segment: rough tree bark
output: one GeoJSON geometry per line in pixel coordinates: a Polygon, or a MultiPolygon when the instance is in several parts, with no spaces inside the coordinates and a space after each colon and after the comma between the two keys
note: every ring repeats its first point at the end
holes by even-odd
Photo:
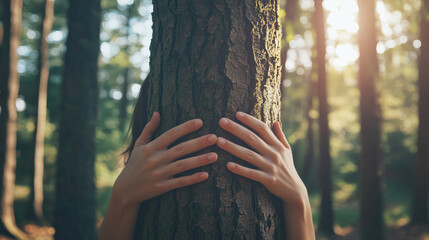
{"type": "Polygon", "coordinates": [[[43,20],[40,30],[41,33],[39,49],[39,60],[38,64],[39,72],[37,80],[37,86],[36,99],[37,103],[36,110],[36,117],[34,134],[33,138],[34,142],[34,167],[32,183],[33,187],[31,190],[30,199],[30,217],[35,219],[40,222],[43,222],[43,186],[44,164],[44,142],[47,113],[47,91],[49,75],[49,49],[47,39],[47,37],[51,30],[54,17],[54,0],[45,0],[44,4],[43,20]]]}
{"type": "Polygon", "coordinates": [[[98,69],[97,63],[98,59],[100,42],[99,41],[101,14],[100,0],[70,0],[68,12],[68,34],[61,93],[61,114],[59,134],[59,147],[57,165],[57,178],[55,220],[54,225],[56,230],[55,239],[86,239],[91,240],[95,239],[95,183],[94,179],[95,145],[95,135],[98,95],[97,73],[98,69]]]}
{"type": "MultiPolygon", "coordinates": [[[[234,119],[235,113],[239,110],[250,113],[269,124],[280,119],[280,40],[279,1],[243,0],[220,1],[188,0],[174,1],[161,0],[154,1],[153,24],[153,39],[151,45],[150,72],[147,89],[147,109],[142,109],[150,117],[155,110],[161,112],[161,123],[158,135],[176,125],[192,118],[202,118],[204,127],[194,136],[212,133],[233,139],[218,127],[218,120],[224,116],[234,119]]],[[[211,176],[205,182],[169,193],[143,203],[140,209],[135,235],[135,239],[285,239],[285,232],[281,204],[261,185],[230,173],[225,166],[233,157],[217,148],[212,148],[220,154],[217,163],[203,168],[211,176]]]]}
{"type": "Polygon", "coordinates": [[[429,0],[422,0],[422,17],[420,25],[420,39],[422,43],[420,51],[418,85],[419,97],[418,104],[419,126],[418,131],[417,148],[416,171],[414,191],[414,199],[412,213],[412,224],[422,224],[426,225],[428,222],[428,209],[427,204],[428,185],[427,181],[429,154],[429,109],[427,105],[429,101],[429,68],[426,66],[429,61],[429,0]]]}
{"type": "Polygon", "coordinates": [[[375,0],[358,0],[359,12],[359,35],[358,39],[360,52],[359,67],[360,112],[361,136],[360,181],[360,217],[361,239],[370,240],[380,240],[384,239],[383,207],[382,200],[382,171],[383,167],[382,163],[381,132],[381,109],[378,98],[379,93],[377,88],[378,74],[378,61],[376,53],[376,35],[375,0]]]}
{"type": "Polygon", "coordinates": [[[330,135],[328,117],[329,108],[327,96],[326,58],[325,60],[326,52],[325,21],[324,10],[322,4],[322,0],[314,0],[315,6],[314,20],[316,33],[317,65],[317,72],[318,78],[317,87],[318,87],[317,91],[319,111],[319,160],[319,175],[321,191],[320,217],[319,222],[318,231],[326,235],[331,235],[334,233],[333,226],[332,190],[330,144],[330,135]]]}
{"type": "Polygon", "coordinates": [[[14,196],[16,157],[16,124],[17,116],[16,105],[19,89],[19,76],[17,70],[18,55],[16,51],[20,44],[22,9],[22,0],[5,0],[2,2],[3,16],[4,36],[0,66],[0,105],[1,109],[0,116],[0,219],[0,234],[22,238],[26,238],[25,234],[15,225],[14,205],[14,196]]]}

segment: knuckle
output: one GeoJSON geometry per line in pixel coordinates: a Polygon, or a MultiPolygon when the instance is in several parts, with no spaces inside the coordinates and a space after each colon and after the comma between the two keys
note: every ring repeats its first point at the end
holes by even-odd
{"type": "Polygon", "coordinates": [[[272,164],[269,164],[268,169],[269,172],[272,173],[276,171],[276,166],[272,164]]]}
{"type": "Polygon", "coordinates": [[[244,156],[246,159],[251,161],[256,159],[255,153],[249,150],[248,150],[245,152],[245,156],[244,156]]]}
{"type": "Polygon", "coordinates": [[[152,179],[157,180],[162,178],[162,172],[158,170],[154,170],[156,171],[153,171],[151,175],[152,179]]]}
{"type": "Polygon", "coordinates": [[[274,154],[273,158],[273,162],[277,165],[281,163],[282,161],[281,155],[277,154],[274,154]]]}
{"type": "Polygon", "coordinates": [[[268,128],[266,124],[264,122],[260,121],[258,121],[258,124],[256,126],[257,130],[261,132],[266,132],[268,128]]]}
{"type": "Polygon", "coordinates": [[[182,160],[180,161],[175,162],[175,166],[174,166],[177,171],[182,172],[186,170],[186,165],[184,161],[182,160]]]}
{"type": "Polygon", "coordinates": [[[155,166],[156,166],[158,162],[158,158],[156,157],[150,157],[148,158],[147,158],[145,166],[146,168],[151,169],[155,168],[155,166]]]}
{"type": "Polygon", "coordinates": [[[153,188],[156,190],[160,191],[164,191],[165,190],[165,186],[158,182],[157,182],[153,184],[153,188]]]}
{"type": "Polygon", "coordinates": [[[183,155],[185,152],[185,147],[181,144],[178,145],[174,147],[174,152],[178,155],[183,155]]]}
{"type": "Polygon", "coordinates": [[[177,180],[177,184],[175,184],[179,187],[185,186],[188,185],[188,181],[190,181],[185,178],[178,178],[177,180]]]}
{"type": "Polygon", "coordinates": [[[274,176],[278,176],[279,172],[279,170],[277,166],[274,166],[272,170],[274,176]]]}
{"type": "Polygon", "coordinates": [[[275,177],[269,177],[267,181],[268,181],[268,184],[273,185],[275,185],[277,182],[277,178],[275,177]]]}
{"type": "Polygon", "coordinates": [[[149,143],[147,144],[140,147],[142,147],[142,151],[145,157],[149,156],[152,152],[153,154],[153,144],[149,143]]]}
{"type": "Polygon", "coordinates": [[[279,153],[280,154],[283,156],[286,155],[290,150],[291,152],[291,150],[282,145],[281,145],[279,149],[277,150],[279,153]]]}
{"type": "Polygon", "coordinates": [[[171,138],[176,139],[180,137],[179,134],[180,136],[180,132],[179,127],[176,127],[170,130],[170,134],[169,134],[171,138]]]}
{"type": "Polygon", "coordinates": [[[257,135],[255,133],[251,132],[248,134],[248,140],[251,142],[256,142],[258,139],[257,135]]]}

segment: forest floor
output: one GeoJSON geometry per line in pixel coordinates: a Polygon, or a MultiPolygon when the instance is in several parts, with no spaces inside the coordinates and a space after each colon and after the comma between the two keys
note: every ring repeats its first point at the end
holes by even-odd
{"type": "MultiPolygon", "coordinates": [[[[428,226],[402,226],[404,227],[391,228],[387,228],[386,236],[386,240],[429,240],[429,230],[428,226]]],[[[24,227],[24,231],[29,235],[30,239],[35,240],[54,240],[53,236],[55,232],[54,227],[41,227],[31,224],[29,224],[24,227]]],[[[335,237],[325,238],[327,237],[317,237],[318,240],[357,240],[359,239],[357,231],[349,227],[344,228],[336,228],[335,230],[338,235],[335,237]]],[[[11,238],[1,237],[0,235],[0,240],[8,240],[11,238]]]]}
{"type": "MultiPolygon", "coordinates": [[[[390,227],[386,229],[386,240],[429,240],[429,226],[411,226],[407,225],[400,227],[390,227]]],[[[324,237],[317,237],[318,240],[359,240],[359,232],[351,227],[346,227],[344,228],[336,228],[335,231],[338,236],[328,238],[324,237]]]]}

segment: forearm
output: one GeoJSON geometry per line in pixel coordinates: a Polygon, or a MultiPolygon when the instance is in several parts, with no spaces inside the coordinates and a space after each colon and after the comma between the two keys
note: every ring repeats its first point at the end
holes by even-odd
{"type": "Polygon", "coordinates": [[[311,207],[308,198],[301,200],[303,201],[297,204],[291,205],[284,204],[284,213],[287,232],[287,239],[292,240],[315,240],[315,235],[314,228],[312,218],[311,207]]]}
{"type": "Polygon", "coordinates": [[[99,230],[98,237],[99,240],[110,240],[125,239],[123,240],[133,239],[134,233],[135,224],[138,212],[139,204],[130,204],[112,196],[110,200],[107,212],[102,224],[99,230]]]}

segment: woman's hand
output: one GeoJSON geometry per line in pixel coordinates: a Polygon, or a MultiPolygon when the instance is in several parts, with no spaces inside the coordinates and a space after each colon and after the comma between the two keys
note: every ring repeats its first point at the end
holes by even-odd
{"type": "Polygon", "coordinates": [[[171,129],[152,141],[150,142],[152,135],[160,124],[160,117],[159,113],[155,112],[151,120],[145,127],[140,136],[137,140],[133,149],[129,160],[125,167],[115,182],[112,195],[120,197],[124,205],[133,204],[137,204],[177,188],[183,187],[200,182],[208,178],[208,172],[199,172],[189,176],[173,177],[175,175],[191,169],[212,163],[217,160],[217,154],[212,152],[176,161],[175,160],[200,150],[216,143],[217,138],[214,134],[210,134],[181,143],[171,148],[166,148],[182,137],[201,128],[203,122],[199,119],[191,120],[171,129]]]}
{"type": "Polygon", "coordinates": [[[282,199],[285,204],[294,204],[302,202],[302,198],[307,198],[307,191],[295,168],[293,161],[292,152],[282,131],[278,122],[273,123],[273,132],[266,124],[250,115],[240,112],[236,114],[237,119],[255,132],[231,120],[223,117],[219,122],[221,127],[246,143],[251,149],[239,145],[220,137],[218,138],[217,145],[223,149],[257,167],[258,169],[248,168],[233,162],[227,163],[227,168],[232,172],[251,179],[261,183],[273,194],[282,199]]]}
{"type": "Polygon", "coordinates": [[[133,236],[139,205],[142,202],[177,188],[183,187],[203,181],[208,178],[208,172],[199,172],[189,176],[183,176],[175,178],[174,175],[181,173],[188,170],[215,162],[217,159],[217,153],[209,153],[178,160],[187,155],[198,151],[216,143],[217,137],[212,134],[207,135],[184,142],[168,149],[169,146],[182,137],[201,128],[203,122],[198,119],[191,120],[171,129],[152,141],[151,140],[153,134],[160,124],[160,117],[159,113],[155,112],[151,120],[145,127],[135,144],[128,162],[115,182],[107,212],[99,231],[99,240],[133,239],[133,236]]]}
{"type": "Polygon", "coordinates": [[[311,210],[307,191],[294,166],[291,149],[284,135],[278,122],[275,122],[272,130],[263,122],[245,113],[239,112],[235,115],[239,121],[254,131],[254,132],[231,120],[223,117],[218,123],[221,127],[246,143],[251,149],[239,145],[220,137],[217,139],[217,145],[226,151],[254,165],[257,169],[249,168],[233,162],[228,162],[227,167],[231,172],[256,181],[262,183],[271,193],[280,198],[283,202],[285,219],[288,239],[295,240],[311,240],[315,239],[311,210]]]}

